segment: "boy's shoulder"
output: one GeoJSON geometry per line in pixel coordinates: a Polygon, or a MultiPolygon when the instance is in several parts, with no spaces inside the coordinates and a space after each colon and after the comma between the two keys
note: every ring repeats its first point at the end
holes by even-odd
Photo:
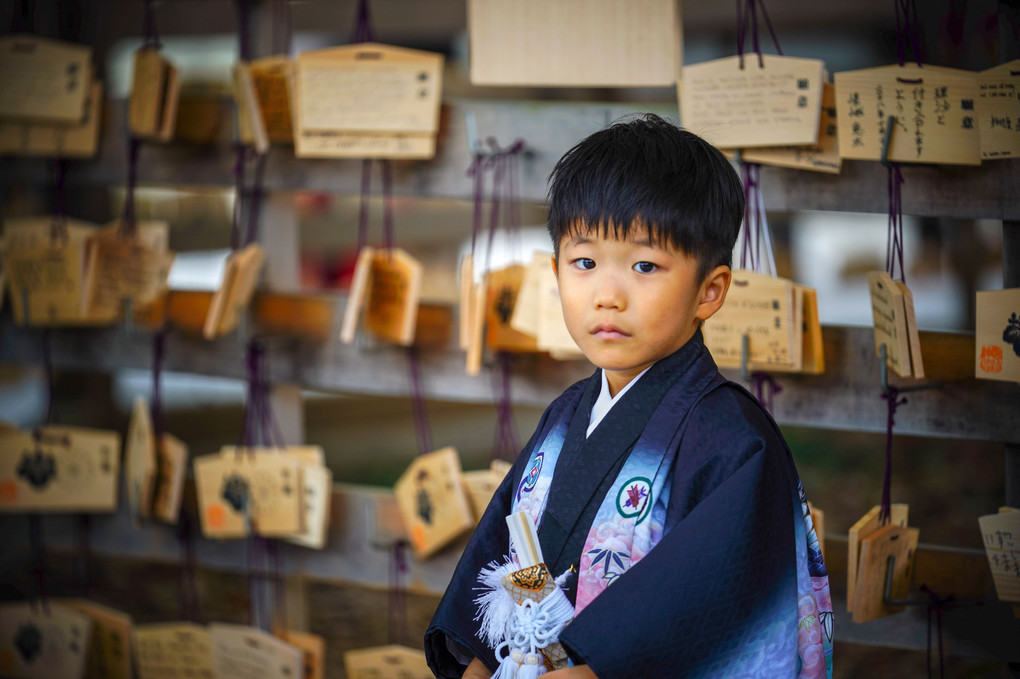
{"type": "Polygon", "coordinates": [[[714,456],[725,455],[737,456],[733,463],[740,464],[756,451],[767,450],[786,450],[786,444],[781,432],[768,412],[754,396],[739,384],[727,380],[703,396],[692,408],[684,437],[685,442],[714,456]]]}

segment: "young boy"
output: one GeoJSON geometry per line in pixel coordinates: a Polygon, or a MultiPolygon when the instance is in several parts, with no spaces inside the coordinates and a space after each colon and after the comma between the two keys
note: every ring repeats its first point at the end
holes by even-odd
{"type": "Polygon", "coordinates": [[[554,400],[490,504],[461,559],[424,639],[429,663],[438,678],[489,677],[500,662],[478,633],[478,572],[510,555],[506,515],[519,510],[530,512],[551,573],[575,572],[564,587],[575,615],[558,636],[573,666],[546,674],[551,679],[681,677],[831,677],[832,612],[826,574],[800,483],[788,449],[774,422],[750,394],[721,376],[703,342],[699,326],[722,306],[731,280],[730,257],[743,215],[743,194],[736,174],[721,153],[696,136],[651,114],[595,133],[566,153],[551,176],[549,226],[565,321],[573,339],[598,370],[554,400]]]}

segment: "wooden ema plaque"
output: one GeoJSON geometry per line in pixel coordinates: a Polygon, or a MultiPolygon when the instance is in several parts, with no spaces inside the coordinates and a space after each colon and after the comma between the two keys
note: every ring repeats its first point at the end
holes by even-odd
{"type": "Polygon", "coordinates": [[[343,656],[344,668],[348,679],[433,679],[434,675],[428,667],[423,651],[396,645],[390,645],[345,652],[343,656]]]}
{"type": "Polygon", "coordinates": [[[497,85],[614,87],[673,86],[677,80],[682,52],[680,3],[670,0],[632,0],[626,3],[607,0],[517,0],[508,3],[483,0],[470,0],[468,4],[468,26],[470,45],[470,78],[473,85],[497,85]]]}
{"type": "Polygon", "coordinates": [[[84,290],[86,314],[92,319],[113,322],[123,314],[126,300],[130,300],[133,309],[140,310],[155,303],[166,292],[168,275],[175,255],[165,248],[165,223],[161,223],[163,234],[157,226],[144,231],[140,222],[135,238],[128,238],[121,235],[118,227],[106,228],[90,238],[86,247],[86,273],[84,290]],[[162,239],[163,247],[154,247],[162,239]]]}
{"type": "Polygon", "coordinates": [[[414,335],[420,299],[423,269],[420,263],[403,250],[394,248],[386,250],[376,250],[372,258],[364,320],[366,330],[378,338],[398,345],[409,346],[414,343],[414,335]]]}
{"type": "Polygon", "coordinates": [[[45,427],[27,431],[0,431],[0,512],[111,512],[116,509],[120,459],[120,435],[116,432],[66,427],[45,427]]]}
{"type": "Polygon", "coordinates": [[[12,155],[33,157],[88,158],[94,157],[97,152],[102,119],[103,89],[101,81],[94,80],[89,87],[81,120],[66,124],[43,122],[12,122],[0,121],[0,155],[12,155]]]}
{"type": "Polygon", "coordinates": [[[979,518],[979,524],[986,553],[999,600],[1020,603],[1020,511],[1009,508],[1002,508],[998,514],[988,515],[979,518]]]}
{"type": "Polygon", "coordinates": [[[802,364],[802,339],[801,328],[796,321],[796,304],[795,287],[790,281],[743,270],[736,270],[724,304],[717,313],[704,323],[703,330],[706,345],[719,367],[739,367],[741,363],[743,336],[748,336],[749,355],[748,363],[751,368],[771,370],[784,367],[799,371],[802,364]]]}
{"type": "Polygon", "coordinates": [[[302,655],[303,679],[325,679],[325,650],[326,646],[324,638],[318,635],[291,630],[287,630],[278,633],[279,638],[301,651],[302,655]]]}
{"type": "Polygon", "coordinates": [[[150,517],[153,498],[153,491],[157,468],[156,443],[148,404],[144,398],[136,397],[125,443],[125,472],[129,505],[132,517],[136,519],[143,519],[150,517]]]}
{"type": "Polygon", "coordinates": [[[303,531],[302,518],[302,485],[300,461],[291,456],[275,453],[239,452],[234,455],[211,454],[194,459],[194,471],[203,535],[212,538],[244,538],[250,531],[266,537],[292,536],[303,531]]]}
{"type": "Polygon", "coordinates": [[[344,312],[340,336],[342,343],[351,344],[355,338],[359,319],[363,310],[371,279],[372,265],[375,255],[375,249],[366,245],[359,253],[353,273],[351,286],[344,312]]]}
{"type": "Polygon", "coordinates": [[[395,486],[396,499],[413,549],[420,558],[426,558],[454,540],[475,524],[468,498],[464,490],[460,461],[456,450],[450,446],[416,458],[398,480],[395,486]]]}
{"type": "Polygon", "coordinates": [[[136,626],[134,632],[134,642],[139,679],[217,679],[213,669],[212,648],[209,632],[203,626],[181,622],[136,626]]]}
{"type": "Polygon", "coordinates": [[[278,638],[252,627],[214,623],[209,626],[209,635],[212,651],[213,670],[216,677],[244,677],[248,679],[294,679],[303,676],[303,655],[301,650],[278,638]]]}
{"type": "Polygon", "coordinates": [[[72,241],[57,242],[30,248],[8,249],[5,266],[9,272],[12,303],[15,319],[19,323],[32,326],[61,325],[78,322],[83,318],[82,303],[83,268],[84,260],[82,246],[72,241]]]}
{"type": "Polygon", "coordinates": [[[925,377],[918,329],[913,298],[912,294],[905,282],[897,280],[895,283],[903,296],[904,314],[907,330],[907,339],[910,352],[910,367],[913,378],[920,379],[925,377]]]}
{"type": "Polygon", "coordinates": [[[203,327],[203,337],[210,340],[234,331],[238,326],[241,315],[249,306],[254,295],[266,257],[264,248],[256,243],[251,243],[241,249],[230,253],[226,261],[221,284],[214,293],[203,327]]]}
{"type": "Polygon", "coordinates": [[[504,477],[500,473],[490,469],[463,472],[462,476],[464,486],[474,514],[476,523],[481,517],[502,481],[504,477]]]}
{"type": "Polygon", "coordinates": [[[888,160],[902,162],[976,165],[982,162],[977,108],[978,88],[975,73],[928,66],[888,66],[834,74],[840,154],[845,159],[880,160],[888,116],[895,117],[888,152],[888,160]]]}
{"type": "Polygon", "coordinates": [[[157,472],[153,496],[152,515],[155,519],[172,524],[178,523],[189,456],[188,446],[180,440],[168,433],[162,433],[157,450],[157,472]]]}
{"type": "Polygon", "coordinates": [[[979,291],[976,295],[975,374],[976,378],[1016,382],[1020,382],[1020,287],[996,291],[979,291]]]}
{"type": "Polygon", "coordinates": [[[725,148],[772,147],[779,145],[816,145],[818,140],[824,64],[819,60],[763,55],[763,66],[759,66],[758,54],[744,54],[742,69],[740,57],[735,56],[684,67],[679,89],[681,116],[684,126],[717,146],[725,148]]]}
{"type": "Polygon", "coordinates": [[[482,282],[473,284],[468,317],[470,325],[468,332],[468,344],[465,365],[466,374],[473,376],[479,374],[481,370],[483,352],[484,348],[485,304],[487,297],[486,284],[484,278],[482,282]]]}
{"type": "Polygon", "coordinates": [[[474,266],[473,255],[469,253],[461,258],[458,271],[458,345],[460,349],[466,351],[470,344],[471,313],[474,283],[474,266]]]}
{"type": "Polygon", "coordinates": [[[294,136],[292,114],[292,104],[291,83],[294,77],[294,62],[285,56],[273,56],[255,60],[249,64],[261,113],[269,140],[273,144],[293,145],[294,136]]]}
{"type": "MultiPolygon", "coordinates": [[[[858,578],[860,547],[862,539],[878,530],[882,525],[879,519],[881,507],[877,505],[870,510],[850,528],[848,535],[848,553],[847,610],[852,613],[854,604],[858,578]]],[[[891,504],[889,524],[905,528],[908,524],[909,504],[891,504]]]]}
{"type": "Polygon", "coordinates": [[[431,158],[435,150],[435,136],[438,130],[443,58],[440,54],[370,43],[363,43],[301,53],[296,60],[294,86],[295,155],[302,157],[431,158]]]}
{"type": "Polygon", "coordinates": [[[839,153],[838,134],[836,114],[835,90],[833,84],[823,83],[817,140],[815,144],[800,146],[772,146],[742,149],[742,161],[749,163],[755,163],[834,174],[841,173],[842,159],[839,153]]]}
{"type": "Polygon", "coordinates": [[[180,90],[178,71],[156,48],[143,47],[135,52],[132,85],[128,106],[128,123],[131,134],[136,137],[153,141],[169,141],[172,137],[175,129],[180,90]]]}
{"type": "Polygon", "coordinates": [[[884,270],[868,273],[868,280],[873,316],[876,355],[880,355],[880,348],[883,343],[886,347],[886,364],[901,377],[912,377],[909,333],[902,289],[884,270]]]}
{"type": "Polygon", "coordinates": [[[916,550],[919,534],[919,529],[888,524],[861,539],[852,618],[855,623],[861,623],[903,611],[904,607],[887,605],[884,601],[884,592],[890,556],[894,557],[891,595],[893,599],[906,598],[909,594],[913,573],[914,554],[916,550]]]}
{"type": "Polygon", "coordinates": [[[0,676],[24,679],[80,679],[84,674],[92,633],[92,622],[87,616],[64,605],[51,602],[45,607],[34,607],[28,603],[6,604],[0,606],[0,676]]]}
{"type": "Polygon", "coordinates": [[[977,74],[978,95],[977,104],[979,134],[982,160],[1012,158],[1020,156],[1020,60],[1015,60],[977,74]]]}
{"type": "Polygon", "coordinates": [[[244,143],[253,147],[258,154],[264,154],[269,151],[270,141],[262,113],[250,65],[245,62],[238,62],[233,68],[232,75],[234,94],[236,105],[238,137],[244,143]]]}
{"type": "Polygon", "coordinates": [[[535,336],[520,332],[513,328],[511,322],[513,314],[517,306],[526,268],[523,264],[515,264],[501,269],[486,272],[486,306],[485,313],[486,335],[486,344],[492,351],[534,352],[538,350],[535,336]]]}
{"type": "Polygon", "coordinates": [[[825,547],[825,516],[824,511],[816,507],[810,502],[807,503],[810,515],[815,531],[820,551],[824,559],[825,547]]]}
{"type": "Polygon", "coordinates": [[[133,621],[131,617],[127,614],[85,599],[75,599],[62,602],[67,606],[89,618],[92,623],[92,634],[85,675],[86,679],[129,679],[133,678],[132,665],[132,649],[131,645],[133,621]]]}
{"type": "Polygon", "coordinates": [[[92,79],[91,49],[86,46],[23,34],[0,37],[0,118],[32,122],[45,122],[72,125],[80,123],[85,114],[85,102],[92,79]]]}

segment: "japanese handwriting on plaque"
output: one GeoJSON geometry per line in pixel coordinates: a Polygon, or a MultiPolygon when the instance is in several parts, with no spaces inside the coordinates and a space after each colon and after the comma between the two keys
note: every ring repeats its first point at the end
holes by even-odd
{"type": "Polygon", "coordinates": [[[244,677],[248,679],[293,679],[303,676],[303,654],[298,648],[276,637],[251,627],[214,623],[209,626],[209,632],[214,672],[217,677],[244,677]]]}
{"type": "Polygon", "coordinates": [[[512,2],[493,2],[485,0],[471,0],[468,4],[468,27],[470,43],[470,78],[474,85],[594,86],[608,87],[673,86],[677,79],[682,51],[679,4],[673,0],[631,0],[627,2],[612,0],[516,0],[512,2]]]}
{"type": "Polygon", "coordinates": [[[77,599],[64,602],[69,607],[86,616],[92,621],[93,628],[85,678],[90,679],[97,678],[110,679],[132,679],[132,650],[131,645],[133,621],[127,614],[85,599],[77,599]]]}
{"type": "Polygon", "coordinates": [[[832,84],[824,83],[818,129],[818,140],[815,144],[803,146],[785,146],[749,148],[743,150],[743,161],[747,162],[836,174],[841,171],[842,160],[839,151],[836,115],[835,90],[832,84]]]}
{"type": "Polygon", "coordinates": [[[30,431],[8,430],[0,432],[0,512],[23,511],[57,511],[110,512],[116,509],[121,446],[119,433],[89,429],[65,427],[42,427],[30,431]]]}
{"type": "Polygon", "coordinates": [[[975,376],[979,378],[1015,382],[1020,382],[1020,287],[996,291],[978,291],[976,297],[975,353],[975,376]]]}
{"type": "Polygon", "coordinates": [[[441,54],[368,43],[302,53],[296,60],[294,86],[295,154],[300,157],[398,157],[427,158],[434,154],[436,133],[438,129],[443,58],[441,54]]]}
{"type": "Polygon", "coordinates": [[[51,603],[47,606],[37,606],[27,603],[0,605],[0,676],[24,679],[78,679],[84,675],[92,632],[92,622],[87,616],[63,604],[51,603]]]}
{"type": "Polygon", "coordinates": [[[90,318],[99,321],[114,321],[124,310],[125,301],[130,300],[137,311],[156,302],[166,289],[168,275],[175,256],[167,248],[166,222],[141,222],[137,224],[134,238],[121,235],[118,221],[90,237],[86,245],[86,275],[84,289],[86,312],[90,318]]]}
{"type": "Polygon", "coordinates": [[[180,87],[178,70],[156,49],[151,47],[143,47],[135,52],[132,85],[128,107],[128,123],[132,134],[137,137],[157,141],[167,141],[172,138],[175,129],[179,99],[180,87]]]}
{"type": "Polygon", "coordinates": [[[210,634],[203,626],[187,623],[167,623],[136,626],[134,632],[134,640],[139,679],[214,679],[210,634]]]}
{"type": "Polygon", "coordinates": [[[11,35],[0,38],[0,118],[14,119],[29,122],[57,122],[65,124],[79,123],[84,118],[86,97],[92,80],[91,49],[85,46],[28,35],[11,35]]]}
{"type": "Polygon", "coordinates": [[[706,344],[718,365],[724,367],[740,367],[742,354],[742,338],[747,335],[749,352],[748,361],[751,367],[764,369],[787,368],[798,371],[802,365],[802,332],[798,320],[796,287],[790,281],[742,270],[733,271],[733,281],[723,307],[711,318],[704,323],[703,330],[706,344]]]}
{"type": "Polygon", "coordinates": [[[981,163],[981,150],[975,102],[978,97],[977,79],[973,73],[936,67],[899,66],[895,65],[835,74],[835,84],[840,155],[846,159],[880,160],[888,117],[894,118],[888,153],[889,161],[975,165],[981,163]]]}
{"type": "Polygon", "coordinates": [[[751,54],[743,57],[744,68],[740,68],[740,57],[736,56],[684,67],[679,89],[681,116],[684,127],[701,135],[716,146],[728,148],[786,145],[815,145],[818,141],[824,64],[819,60],[763,55],[764,68],[758,66],[757,55],[751,54]]]}
{"type": "Polygon", "coordinates": [[[422,284],[423,269],[420,263],[403,250],[394,248],[385,250],[376,250],[371,263],[371,271],[365,311],[365,328],[378,338],[404,346],[413,344],[422,284]]]}
{"type": "Polygon", "coordinates": [[[299,649],[302,653],[303,674],[301,679],[325,679],[325,641],[323,637],[313,634],[290,630],[278,631],[278,636],[286,642],[299,649]]]}
{"type": "Polygon", "coordinates": [[[285,57],[276,56],[255,60],[249,64],[262,116],[270,142],[289,145],[293,143],[292,102],[291,94],[293,77],[294,62],[285,57]]]}
{"type": "Polygon", "coordinates": [[[886,345],[886,364],[899,375],[905,377],[912,377],[909,333],[902,289],[885,271],[878,271],[867,274],[873,315],[875,348],[878,356],[882,344],[886,345]]]}
{"type": "MultiPolygon", "coordinates": [[[[848,534],[847,611],[853,614],[858,577],[860,550],[862,540],[875,532],[883,525],[879,519],[881,507],[876,505],[871,509],[851,527],[848,534]]],[[[890,509],[890,515],[889,524],[901,527],[907,527],[909,512],[909,504],[891,504],[890,509]]]]}
{"type": "Polygon", "coordinates": [[[449,543],[474,525],[475,521],[463,485],[460,461],[456,450],[450,446],[415,458],[395,484],[395,492],[399,508],[412,546],[419,557],[427,557],[449,543]]]}
{"type": "Polygon", "coordinates": [[[1020,511],[1008,509],[997,514],[979,517],[979,523],[985,549],[995,584],[998,597],[1001,601],[1020,602],[1020,511]]]}
{"type": "Polygon", "coordinates": [[[363,649],[345,652],[343,658],[346,675],[350,679],[432,679],[433,674],[427,665],[423,651],[396,645],[363,649]]]}
{"type": "Polygon", "coordinates": [[[203,535],[214,538],[235,538],[247,536],[250,532],[269,537],[290,536],[303,532],[303,518],[301,466],[299,459],[275,452],[250,452],[239,450],[236,455],[208,454],[194,460],[194,469],[203,535]]]}
{"type": "Polygon", "coordinates": [[[982,159],[994,159],[1011,158],[1020,156],[1020,60],[1016,60],[982,72],[977,75],[978,89],[977,110],[982,159]]]}

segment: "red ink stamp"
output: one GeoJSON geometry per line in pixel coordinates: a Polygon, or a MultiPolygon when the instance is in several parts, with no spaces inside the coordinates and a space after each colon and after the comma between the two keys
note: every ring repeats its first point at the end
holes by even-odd
{"type": "Polygon", "coordinates": [[[993,345],[986,345],[981,348],[980,365],[980,369],[987,373],[998,373],[1002,371],[1003,363],[1003,353],[1000,347],[993,345]]]}

